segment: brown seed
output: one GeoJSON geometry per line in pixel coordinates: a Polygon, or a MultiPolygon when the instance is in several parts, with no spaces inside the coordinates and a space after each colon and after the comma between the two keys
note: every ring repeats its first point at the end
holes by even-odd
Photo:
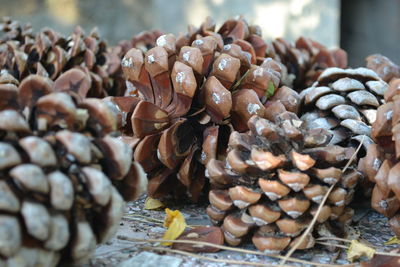
{"type": "Polygon", "coordinates": [[[330,206],[331,210],[330,220],[336,220],[343,212],[345,208],[345,206],[343,205],[341,206],[330,206]]]}
{"type": "Polygon", "coordinates": [[[342,176],[342,172],[340,169],[333,167],[328,167],[330,168],[323,169],[313,168],[312,171],[315,176],[319,179],[325,183],[329,184],[333,184],[339,181],[341,181],[340,180],[342,176]]]}
{"type": "MultiPolygon", "coordinates": [[[[206,242],[218,245],[223,245],[224,241],[224,236],[222,231],[219,227],[207,226],[203,226],[201,227],[197,227],[186,232],[181,235],[177,240],[189,240],[206,242]]],[[[192,252],[197,252],[214,253],[219,251],[220,249],[218,248],[201,245],[174,243],[172,248],[175,249],[192,252]]]]}
{"type": "Polygon", "coordinates": [[[242,238],[238,237],[236,237],[232,234],[230,232],[226,231],[222,228],[224,235],[224,239],[226,243],[231,246],[237,246],[242,242],[242,238]]]}
{"type": "Polygon", "coordinates": [[[76,226],[76,232],[73,234],[71,242],[71,256],[74,262],[83,262],[89,258],[94,250],[96,246],[96,238],[89,223],[86,221],[79,221],[76,226]]]}
{"type": "Polygon", "coordinates": [[[44,241],[48,239],[50,233],[49,229],[50,225],[50,215],[47,208],[43,205],[39,203],[25,200],[22,204],[21,209],[21,214],[23,218],[26,228],[27,232],[33,237],[41,241],[44,241]]]}

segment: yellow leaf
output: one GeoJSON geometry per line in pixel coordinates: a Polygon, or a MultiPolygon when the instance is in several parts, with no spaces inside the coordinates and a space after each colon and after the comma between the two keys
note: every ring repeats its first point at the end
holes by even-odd
{"type": "Polygon", "coordinates": [[[150,197],[148,197],[147,199],[146,197],[144,208],[148,210],[153,210],[163,208],[165,207],[164,203],[156,199],[154,199],[150,197]]]}
{"type": "Polygon", "coordinates": [[[400,240],[395,236],[392,237],[387,241],[383,244],[387,245],[400,244],[400,240]]]}
{"type": "MultiPolygon", "coordinates": [[[[167,231],[164,234],[163,239],[166,240],[174,240],[176,239],[183,233],[187,226],[186,222],[184,217],[179,210],[177,210],[173,211],[167,208],[165,209],[166,215],[164,222],[164,227],[167,227],[167,231]]],[[[173,243],[167,242],[165,242],[160,245],[170,245],[173,243]]]]}
{"type": "Polygon", "coordinates": [[[363,244],[356,240],[352,240],[350,245],[347,251],[347,259],[351,262],[363,256],[365,256],[369,259],[371,259],[374,255],[376,250],[363,244]]]}

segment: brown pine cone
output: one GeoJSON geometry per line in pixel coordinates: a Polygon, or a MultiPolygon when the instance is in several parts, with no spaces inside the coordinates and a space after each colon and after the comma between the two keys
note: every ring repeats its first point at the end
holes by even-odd
{"type": "MultiPolygon", "coordinates": [[[[324,196],[331,185],[335,185],[317,220],[317,225],[321,224],[334,225],[342,227],[352,219],[353,210],[347,206],[351,200],[359,175],[352,165],[343,174],[341,170],[355,152],[355,148],[347,148],[338,146],[328,145],[332,136],[329,132],[322,129],[312,130],[307,130],[302,127],[303,122],[294,114],[290,112],[284,112],[275,117],[275,123],[257,116],[253,116],[248,123],[250,131],[246,133],[233,132],[230,136],[228,153],[225,159],[221,160],[211,159],[207,165],[207,174],[213,188],[209,194],[210,205],[207,209],[207,213],[213,222],[222,225],[226,243],[236,246],[249,237],[259,250],[270,253],[278,252],[292,246],[309,224],[324,196]]],[[[297,249],[306,249],[314,246],[314,240],[311,233],[297,249]]]]}
{"type": "MultiPolygon", "coordinates": [[[[239,45],[232,44],[219,49],[218,42],[213,36],[202,37],[193,41],[192,46],[184,46],[177,50],[178,43],[172,34],[159,36],[156,42],[157,46],[144,53],[138,49],[130,49],[122,61],[123,70],[127,79],[127,90],[124,97],[111,97],[103,100],[120,112],[119,118],[126,118],[120,130],[125,134],[124,140],[135,149],[134,159],[143,166],[149,177],[149,195],[157,198],[172,194],[183,196],[187,192],[192,200],[196,201],[206,185],[203,165],[211,159],[225,153],[227,139],[232,127],[242,131],[247,130],[247,120],[254,114],[266,117],[266,109],[263,105],[268,97],[273,94],[281,84],[281,73],[280,64],[271,59],[266,59],[261,66],[252,65],[250,59],[239,45]]],[[[288,95],[295,99],[290,103],[278,103],[282,106],[299,103],[297,94],[288,87],[279,90],[282,95],[288,95]]]]}
{"type": "Polygon", "coordinates": [[[324,69],[332,67],[346,68],[348,63],[347,54],[343,49],[335,49],[329,50],[324,46],[317,42],[308,38],[301,37],[296,40],[295,44],[290,43],[281,38],[277,38],[272,42],[272,46],[267,47],[266,54],[285,65],[289,74],[294,79],[293,84],[294,88],[303,89],[311,85],[316,81],[324,69]]]}
{"type": "Polygon", "coordinates": [[[4,34],[0,41],[0,69],[5,69],[17,79],[21,81],[30,74],[37,74],[55,80],[62,74],[73,68],[79,69],[86,73],[87,78],[90,82],[91,96],[96,97],[103,97],[109,95],[121,95],[125,88],[120,62],[123,55],[120,48],[107,48],[107,44],[99,36],[96,28],[88,35],[78,26],[68,38],[65,38],[53,30],[49,28],[44,29],[36,35],[32,35],[31,28],[26,26],[22,28],[17,21],[5,20],[1,26],[4,34]]]}
{"type": "Polygon", "coordinates": [[[389,222],[396,234],[400,237],[400,216],[399,212],[400,206],[400,189],[399,185],[400,157],[400,79],[394,79],[389,83],[389,87],[384,95],[385,103],[378,108],[375,122],[372,125],[372,137],[376,144],[370,145],[368,148],[366,157],[360,160],[359,165],[359,169],[367,179],[375,184],[372,194],[372,199],[371,204],[373,208],[382,214],[392,219],[389,222]]]}
{"type": "Polygon", "coordinates": [[[378,54],[374,54],[369,56],[366,58],[366,67],[371,69],[377,73],[384,81],[388,83],[393,79],[400,78],[400,66],[397,65],[385,56],[378,54]]]}
{"type": "Polygon", "coordinates": [[[114,235],[124,211],[124,200],[136,200],[146,187],[147,179],[139,163],[132,163],[132,150],[120,140],[109,135],[115,131],[117,121],[115,115],[101,100],[88,98],[76,104],[71,96],[62,92],[56,92],[50,79],[35,75],[29,76],[18,86],[18,81],[4,71],[0,76],[2,96],[11,96],[13,101],[0,101],[0,174],[0,266],[56,266],[60,260],[78,263],[88,260],[98,243],[103,243],[114,235]],[[9,95],[5,94],[8,89],[9,95]]]}
{"type": "Polygon", "coordinates": [[[302,119],[305,123],[305,127],[308,129],[322,128],[333,133],[331,144],[339,144],[345,146],[358,145],[363,139],[363,146],[365,148],[360,150],[359,156],[365,155],[365,149],[373,142],[371,138],[371,124],[375,121],[376,115],[376,109],[383,103],[383,96],[388,86],[385,82],[380,79],[376,73],[371,70],[365,68],[351,69],[327,68],[319,77],[316,83],[311,87],[301,92],[301,94],[304,104],[302,111],[302,119]]]}

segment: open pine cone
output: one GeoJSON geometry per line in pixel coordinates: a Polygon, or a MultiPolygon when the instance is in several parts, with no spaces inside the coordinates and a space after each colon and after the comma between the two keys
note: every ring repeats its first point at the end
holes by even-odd
{"type": "MultiPolygon", "coordinates": [[[[294,114],[290,112],[283,112],[275,117],[275,123],[257,116],[253,116],[248,123],[251,132],[245,133],[233,132],[230,136],[228,153],[226,159],[222,160],[211,159],[207,165],[207,174],[213,188],[209,194],[210,205],[207,209],[207,213],[212,221],[216,224],[222,224],[226,243],[236,246],[249,237],[258,249],[267,252],[277,252],[291,246],[296,242],[297,238],[309,224],[319,204],[332,184],[334,187],[317,220],[317,224],[327,224],[342,226],[350,221],[353,213],[352,209],[347,206],[351,199],[360,174],[352,166],[342,173],[342,169],[355,152],[355,148],[347,148],[338,146],[328,145],[332,136],[329,132],[322,129],[312,130],[305,130],[302,126],[302,121],[294,114]]],[[[306,249],[314,246],[314,239],[311,233],[297,249],[306,249]]]]}
{"type": "Polygon", "coordinates": [[[173,34],[159,36],[156,42],[157,46],[144,53],[138,49],[130,49],[122,61],[123,70],[127,79],[127,90],[124,97],[109,97],[104,100],[125,118],[125,123],[120,127],[125,136],[124,140],[135,149],[134,159],[143,166],[149,177],[149,195],[158,198],[173,193],[179,196],[187,192],[193,200],[197,200],[206,182],[203,165],[213,158],[225,153],[227,140],[232,127],[237,130],[243,131],[247,129],[247,120],[254,114],[266,117],[266,99],[277,91],[292,102],[283,101],[279,105],[295,109],[299,102],[298,94],[288,87],[282,87],[282,72],[281,65],[268,57],[260,66],[251,64],[253,58],[238,45],[234,44],[219,47],[218,39],[213,36],[200,37],[189,46],[183,46],[178,51],[178,44],[173,34]]]}
{"type": "Polygon", "coordinates": [[[281,38],[277,38],[271,43],[265,42],[262,38],[262,32],[260,27],[256,25],[250,25],[241,15],[238,18],[226,20],[217,31],[215,21],[209,17],[203,22],[199,28],[193,26],[189,26],[188,31],[185,35],[181,35],[176,42],[178,46],[190,45],[194,40],[204,36],[214,36],[218,41],[219,46],[230,44],[237,44],[246,52],[250,54],[252,59],[252,64],[261,64],[265,58],[270,57],[279,62],[284,66],[282,71],[286,74],[282,77],[283,84],[292,87],[299,89],[303,89],[311,85],[326,68],[332,67],[347,68],[347,53],[341,49],[328,49],[321,44],[308,38],[301,37],[293,44],[281,38]]]}
{"type": "Polygon", "coordinates": [[[120,62],[125,51],[120,47],[108,48],[106,42],[100,38],[98,31],[94,28],[88,36],[78,25],[70,36],[67,39],[48,27],[44,29],[36,35],[32,34],[32,28],[28,25],[23,27],[17,22],[6,18],[0,26],[4,35],[0,39],[0,69],[5,69],[17,79],[21,81],[30,74],[37,74],[55,80],[62,74],[73,68],[77,68],[85,72],[91,88],[90,96],[95,97],[103,97],[109,95],[121,95],[125,88],[120,62]]]}
{"type": "Polygon", "coordinates": [[[394,79],[389,83],[389,87],[384,95],[385,103],[378,108],[376,120],[372,125],[372,137],[376,143],[369,146],[367,151],[367,155],[359,161],[359,169],[367,179],[375,184],[372,194],[372,200],[371,204],[373,208],[382,214],[390,218],[390,224],[397,235],[400,236],[400,216],[399,212],[400,206],[400,190],[399,186],[400,164],[400,93],[400,79],[394,79]]]}
{"type": "Polygon", "coordinates": [[[361,156],[365,155],[365,149],[374,141],[370,138],[371,134],[371,124],[375,121],[376,115],[376,109],[383,103],[383,96],[388,86],[385,82],[381,80],[377,74],[371,70],[365,68],[349,69],[329,68],[324,71],[313,86],[304,90],[301,94],[304,104],[301,118],[305,123],[306,129],[313,129],[322,128],[333,133],[331,144],[339,144],[345,146],[358,145],[362,140],[364,149],[361,149],[359,155],[361,156]]]}
{"type": "Polygon", "coordinates": [[[0,77],[0,85],[3,97],[5,89],[17,94],[9,101],[0,102],[0,189],[0,266],[56,266],[59,261],[83,262],[88,259],[98,244],[107,241],[116,231],[124,210],[124,200],[135,200],[144,190],[148,181],[139,163],[132,163],[132,151],[129,146],[111,135],[116,129],[117,120],[115,115],[104,102],[98,99],[87,98],[77,103],[66,93],[56,92],[50,79],[35,75],[28,76],[18,87],[18,81],[4,70],[0,77]]]}

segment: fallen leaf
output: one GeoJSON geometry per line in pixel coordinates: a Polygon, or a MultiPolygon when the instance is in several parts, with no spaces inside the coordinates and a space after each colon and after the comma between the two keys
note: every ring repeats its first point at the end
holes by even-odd
{"type": "Polygon", "coordinates": [[[145,201],[144,208],[147,210],[153,210],[163,208],[165,207],[165,204],[160,201],[156,199],[150,198],[152,197],[147,197],[145,201]]]}
{"type": "Polygon", "coordinates": [[[363,256],[365,256],[369,259],[371,259],[374,255],[376,250],[363,244],[356,240],[352,240],[348,249],[347,250],[347,259],[351,262],[352,262],[357,259],[358,259],[363,256]]]}
{"type": "MultiPolygon", "coordinates": [[[[167,231],[164,234],[163,239],[166,240],[174,240],[176,239],[183,233],[187,226],[185,219],[181,212],[178,210],[173,211],[167,208],[165,209],[166,215],[164,222],[164,227],[167,227],[167,231]]],[[[170,242],[163,242],[161,245],[167,246],[173,244],[170,242]]]]}
{"type": "MultiPolygon", "coordinates": [[[[186,240],[199,241],[206,242],[218,245],[223,245],[224,239],[223,233],[220,227],[210,226],[201,226],[190,230],[181,235],[177,240],[186,240]]],[[[202,252],[211,253],[219,251],[220,249],[214,247],[206,246],[199,244],[194,244],[174,243],[171,248],[189,252],[202,252]]]]}
{"type": "Polygon", "coordinates": [[[387,241],[383,244],[387,245],[400,244],[400,240],[395,236],[392,237],[387,241]]]}

